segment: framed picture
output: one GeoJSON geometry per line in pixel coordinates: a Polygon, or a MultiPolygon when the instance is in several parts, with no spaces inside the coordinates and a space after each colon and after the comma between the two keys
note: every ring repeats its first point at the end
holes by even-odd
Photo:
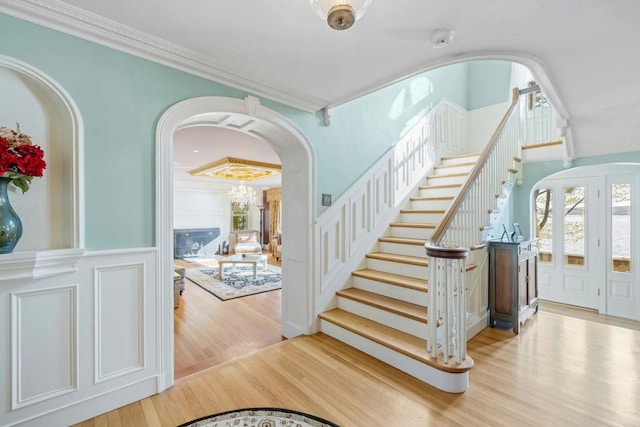
{"type": "Polygon", "coordinates": [[[332,201],[331,200],[331,194],[327,194],[323,193],[322,196],[322,206],[331,206],[332,201]]]}
{"type": "Polygon", "coordinates": [[[512,235],[512,240],[515,242],[519,242],[524,240],[524,237],[521,229],[519,223],[513,223],[513,229],[514,231],[512,235]]]}

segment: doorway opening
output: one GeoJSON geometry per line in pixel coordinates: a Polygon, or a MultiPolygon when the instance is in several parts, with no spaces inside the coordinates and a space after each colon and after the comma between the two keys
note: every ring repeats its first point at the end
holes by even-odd
{"type": "Polygon", "coordinates": [[[640,164],[617,163],[580,167],[557,173],[542,180],[532,188],[532,235],[539,239],[540,254],[539,271],[539,295],[540,299],[597,310],[604,314],[640,320],[640,274],[637,254],[640,247],[640,231],[636,225],[640,219],[640,214],[636,208],[640,195],[640,164]]]}
{"type": "Polygon", "coordinates": [[[158,302],[158,311],[161,315],[161,346],[163,379],[159,385],[160,391],[172,385],[174,380],[173,305],[172,284],[173,270],[173,220],[172,216],[173,198],[173,137],[177,128],[190,124],[229,126],[265,141],[274,149],[282,162],[282,232],[286,240],[282,255],[282,307],[281,311],[282,335],[287,338],[309,333],[312,324],[313,290],[313,264],[311,260],[313,244],[313,220],[315,213],[314,154],[311,145],[304,134],[286,118],[273,110],[260,106],[256,98],[248,97],[244,100],[222,97],[201,97],[180,102],[167,110],[158,121],[156,138],[156,243],[158,250],[158,282],[160,298],[158,302]]]}

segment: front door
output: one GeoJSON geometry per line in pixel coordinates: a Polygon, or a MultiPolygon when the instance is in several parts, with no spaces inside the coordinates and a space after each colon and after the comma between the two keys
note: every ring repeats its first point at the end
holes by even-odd
{"type": "Polygon", "coordinates": [[[540,299],[589,308],[600,309],[600,288],[604,280],[604,258],[599,235],[599,223],[598,182],[597,178],[574,178],[570,179],[553,179],[545,181],[535,192],[535,213],[534,218],[536,235],[540,240],[539,277],[539,295],[540,299]]]}

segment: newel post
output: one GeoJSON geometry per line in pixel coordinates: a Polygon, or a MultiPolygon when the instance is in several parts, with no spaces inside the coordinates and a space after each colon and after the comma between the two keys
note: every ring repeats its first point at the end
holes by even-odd
{"type": "Polygon", "coordinates": [[[433,358],[437,358],[439,353],[443,353],[444,364],[449,364],[451,356],[455,358],[455,363],[459,364],[466,359],[466,286],[465,282],[466,270],[466,260],[469,250],[465,248],[450,248],[434,246],[427,244],[425,247],[429,262],[428,301],[428,319],[427,350],[433,358]],[[442,326],[442,334],[438,338],[438,325],[442,326]]]}

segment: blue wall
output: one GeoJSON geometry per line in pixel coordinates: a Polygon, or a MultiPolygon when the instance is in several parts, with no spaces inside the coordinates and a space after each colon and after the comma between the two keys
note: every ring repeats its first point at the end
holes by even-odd
{"type": "MultiPolygon", "coordinates": [[[[79,107],[85,126],[85,191],[86,247],[90,250],[154,246],[155,198],[155,132],[157,121],[164,111],[179,101],[198,96],[221,96],[244,98],[248,93],[238,90],[90,42],[8,16],[0,13],[0,53],[25,62],[47,74],[67,91],[79,107]]],[[[421,74],[336,108],[331,127],[324,127],[321,113],[311,114],[262,98],[261,104],[288,117],[307,135],[316,153],[317,193],[318,201],[322,192],[332,194],[335,200],[403,135],[418,118],[446,97],[466,108],[470,105],[469,81],[479,80],[474,74],[485,71],[480,65],[458,64],[421,74]]],[[[478,100],[485,95],[473,93],[474,104],[482,104],[478,100]]],[[[493,73],[481,80],[485,82],[500,75],[493,73]]],[[[318,214],[323,209],[318,202],[318,214]]]]}
{"type": "Polygon", "coordinates": [[[511,63],[506,61],[473,61],[468,63],[469,67],[469,80],[468,84],[469,92],[468,96],[469,102],[467,108],[469,110],[473,110],[508,101],[510,98],[510,93],[511,63]]]}

